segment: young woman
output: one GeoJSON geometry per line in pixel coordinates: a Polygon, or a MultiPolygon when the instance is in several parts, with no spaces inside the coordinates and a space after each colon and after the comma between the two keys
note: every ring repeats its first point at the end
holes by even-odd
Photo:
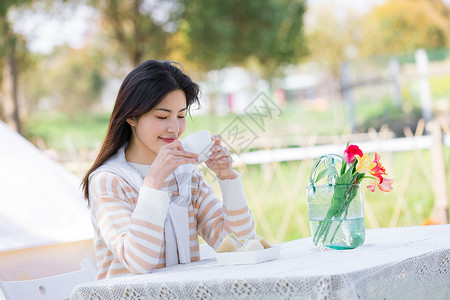
{"type": "Polygon", "coordinates": [[[185,116],[192,104],[198,102],[199,87],[172,62],[149,60],[140,65],[128,74],[120,88],[111,117],[107,134],[97,158],[83,180],[84,194],[90,206],[92,222],[95,230],[95,248],[97,259],[98,279],[110,278],[116,276],[147,273],[154,269],[199,260],[198,234],[211,246],[216,248],[231,231],[241,238],[255,238],[254,221],[245,199],[240,175],[232,169],[232,160],[228,151],[223,147],[219,136],[213,136],[212,154],[206,164],[216,175],[222,192],[223,202],[214,194],[213,190],[193,164],[198,160],[197,154],[184,151],[179,139],[186,128],[185,116]]]}

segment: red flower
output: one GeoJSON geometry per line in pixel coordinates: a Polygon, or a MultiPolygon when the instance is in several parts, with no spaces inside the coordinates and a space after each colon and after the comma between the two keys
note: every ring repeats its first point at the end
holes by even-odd
{"type": "Polygon", "coordinates": [[[355,159],[355,155],[359,155],[361,158],[363,155],[363,153],[358,146],[354,145],[349,145],[344,152],[343,159],[345,163],[353,164],[351,163],[353,163],[355,159]]]}

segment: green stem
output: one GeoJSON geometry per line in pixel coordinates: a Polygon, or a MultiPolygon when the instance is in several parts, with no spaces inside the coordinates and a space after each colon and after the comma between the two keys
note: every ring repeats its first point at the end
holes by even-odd
{"type": "Polygon", "coordinates": [[[320,230],[316,236],[316,241],[319,242],[322,237],[322,242],[325,243],[325,240],[328,234],[329,230],[331,226],[331,221],[327,220],[322,220],[324,221],[320,221],[319,228],[320,226],[320,230]]]}
{"type": "Polygon", "coordinates": [[[356,195],[358,190],[357,186],[348,185],[345,189],[344,193],[341,192],[337,193],[336,189],[331,200],[331,206],[327,213],[326,217],[321,221],[319,221],[319,225],[313,238],[314,244],[317,244],[321,239],[324,244],[327,238],[333,222],[332,219],[341,219],[339,223],[334,231],[333,235],[330,241],[332,243],[343,221],[341,217],[345,211],[344,220],[348,214],[348,209],[350,204],[356,195]]]}
{"type": "Polygon", "coordinates": [[[341,218],[341,220],[336,228],[332,237],[330,241],[330,243],[332,243],[337,233],[337,232],[341,225],[343,221],[343,219],[345,219],[348,213],[348,207],[343,218],[342,220],[341,218]]]}

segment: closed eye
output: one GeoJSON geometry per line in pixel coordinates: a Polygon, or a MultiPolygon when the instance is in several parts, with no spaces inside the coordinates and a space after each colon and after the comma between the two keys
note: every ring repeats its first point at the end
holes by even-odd
{"type": "Polygon", "coordinates": [[[178,115],[178,118],[183,119],[186,117],[184,115],[180,115],[179,117],[178,115]]]}
{"type": "Polygon", "coordinates": [[[157,118],[162,120],[167,119],[167,117],[163,117],[157,116],[157,118]]]}

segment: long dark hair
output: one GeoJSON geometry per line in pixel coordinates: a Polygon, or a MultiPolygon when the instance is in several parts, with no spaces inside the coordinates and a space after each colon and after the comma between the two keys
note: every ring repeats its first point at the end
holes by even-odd
{"type": "Polygon", "coordinates": [[[125,121],[129,118],[135,117],[138,118],[152,109],[161,102],[164,97],[171,92],[177,90],[183,90],[186,96],[186,105],[188,110],[192,104],[198,103],[199,86],[195,83],[179,68],[180,64],[168,61],[164,61],[148,60],[138,66],[127,75],[122,84],[119,90],[111,116],[106,136],[98,155],[83,179],[82,186],[86,200],[89,202],[89,175],[98,168],[112,156],[130,139],[131,133],[130,125],[125,121]]]}

